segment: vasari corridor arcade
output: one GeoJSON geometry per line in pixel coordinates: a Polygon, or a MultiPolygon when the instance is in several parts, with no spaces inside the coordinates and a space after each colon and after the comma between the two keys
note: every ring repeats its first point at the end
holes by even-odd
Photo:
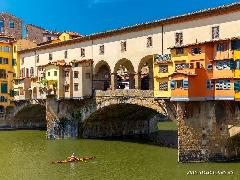
{"type": "Polygon", "coordinates": [[[26,39],[22,38],[21,19],[7,13],[0,13],[0,74],[1,92],[0,97],[1,127],[22,128],[46,127],[46,139],[104,138],[117,136],[148,135],[157,130],[157,123],[163,119],[177,122],[178,128],[178,162],[188,162],[232,160],[240,158],[240,106],[239,102],[240,98],[240,2],[232,4],[159,20],[88,35],[83,35],[73,32],[53,32],[31,24],[26,25],[26,39]]]}

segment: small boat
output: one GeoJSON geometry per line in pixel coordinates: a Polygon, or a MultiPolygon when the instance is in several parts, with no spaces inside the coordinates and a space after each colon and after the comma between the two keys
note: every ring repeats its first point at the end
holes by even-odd
{"type": "Polygon", "coordinates": [[[95,159],[97,157],[91,156],[93,157],[84,157],[78,158],[75,160],[65,160],[57,161],[53,161],[52,164],[55,164],[68,163],[83,162],[87,162],[87,161],[95,159]]]}

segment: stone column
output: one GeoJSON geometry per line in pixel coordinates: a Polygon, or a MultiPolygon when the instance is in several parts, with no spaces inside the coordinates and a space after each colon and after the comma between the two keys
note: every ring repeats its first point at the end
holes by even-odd
{"type": "Polygon", "coordinates": [[[141,89],[141,73],[137,73],[134,75],[135,83],[135,89],[141,89]]]}
{"type": "Polygon", "coordinates": [[[111,89],[113,90],[117,89],[117,73],[112,73],[111,76],[111,89]]]}
{"type": "Polygon", "coordinates": [[[129,88],[131,89],[135,89],[135,74],[129,74],[129,88]]]}

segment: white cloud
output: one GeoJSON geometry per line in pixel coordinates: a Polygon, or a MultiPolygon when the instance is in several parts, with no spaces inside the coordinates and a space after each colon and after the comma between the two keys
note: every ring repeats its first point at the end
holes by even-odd
{"type": "Polygon", "coordinates": [[[106,4],[120,2],[125,0],[91,0],[89,6],[90,7],[94,6],[95,5],[102,4],[106,4]]]}

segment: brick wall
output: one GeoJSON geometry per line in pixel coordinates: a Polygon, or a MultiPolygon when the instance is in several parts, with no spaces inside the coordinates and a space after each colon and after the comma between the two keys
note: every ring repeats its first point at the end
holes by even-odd
{"type": "Polygon", "coordinates": [[[10,14],[6,13],[0,13],[0,20],[3,20],[4,22],[4,32],[5,34],[14,36],[17,40],[20,39],[22,39],[22,21],[21,19],[14,16],[10,14]],[[14,28],[10,28],[9,24],[10,22],[14,22],[14,28]]]}

